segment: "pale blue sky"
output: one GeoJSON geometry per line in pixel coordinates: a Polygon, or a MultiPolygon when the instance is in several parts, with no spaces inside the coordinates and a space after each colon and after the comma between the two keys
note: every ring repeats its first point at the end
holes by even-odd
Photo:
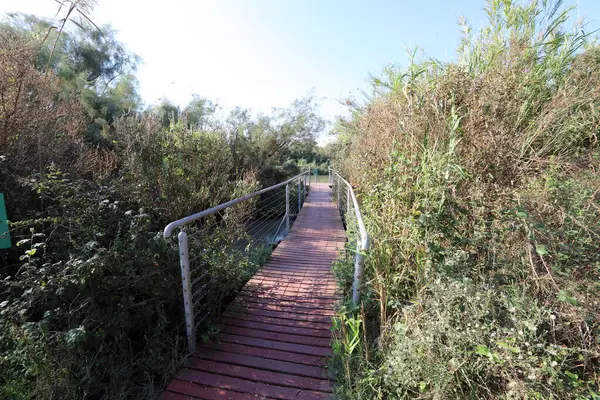
{"type": "MultiPolygon", "coordinates": [[[[140,81],[140,91],[145,103],[152,104],[165,97],[178,104],[184,104],[196,93],[217,101],[226,111],[235,106],[251,108],[256,112],[267,112],[273,107],[285,106],[313,89],[320,102],[323,115],[329,119],[345,110],[338,101],[352,94],[360,98],[360,90],[368,88],[367,80],[370,74],[379,75],[383,67],[391,62],[406,65],[405,48],[421,47],[424,55],[446,60],[452,59],[460,36],[457,20],[463,15],[477,29],[485,23],[484,0],[345,0],[172,0],[168,1],[140,0],[99,0],[91,18],[100,24],[109,23],[118,31],[118,38],[144,59],[137,74],[140,81]]],[[[0,12],[21,11],[48,17],[55,15],[57,4],[51,0],[0,0],[0,12]]],[[[600,0],[573,0],[570,4],[579,4],[579,12],[595,28],[600,27],[600,0]]]]}

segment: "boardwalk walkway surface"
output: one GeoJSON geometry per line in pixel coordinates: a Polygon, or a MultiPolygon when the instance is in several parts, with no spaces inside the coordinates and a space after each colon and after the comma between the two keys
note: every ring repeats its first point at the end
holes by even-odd
{"type": "Polygon", "coordinates": [[[246,285],[218,321],[219,341],[202,344],[189,360],[185,368],[167,387],[160,397],[164,400],[201,399],[255,400],[260,399],[331,399],[332,386],[325,365],[331,354],[331,317],[334,313],[334,305],[339,298],[331,266],[346,241],[342,222],[331,196],[331,191],[326,184],[313,184],[309,195],[290,232],[274,251],[266,264],[246,285]]]}

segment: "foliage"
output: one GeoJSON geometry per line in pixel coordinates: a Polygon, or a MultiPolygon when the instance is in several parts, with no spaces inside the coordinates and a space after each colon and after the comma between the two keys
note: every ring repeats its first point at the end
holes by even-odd
{"type": "MultiPolygon", "coordinates": [[[[34,65],[40,71],[50,70],[54,72],[60,96],[65,99],[80,101],[88,117],[87,140],[107,147],[110,143],[110,128],[114,119],[125,114],[141,110],[141,101],[137,91],[137,81],[133,74],[139,62],[139,57],[127,51],[124,45],[116,39],[116,32],[108,26],[104,26],[100,29],[94,25],[77,23],[79,30],[56,29],[52,22],[30,15],[12,14],[8,24],[0,27],[4,31],[8,31],[30,43],[29,47],[35,50],[34,65]]],[[[80,5],[85,2],[73,2],[80,5]]]]}
{"type": "MultiPolygon", "coordinates": [[[[101,186],[85,180],[74,180],[54,169],[47,174],[30,178],[27,182],[46,204],[45,210],[34,219],[14,224],[14,235],[22,255],[19,269],[1,281],[0,294],[3,298],[0,325],[0,343],[4,356],[0,361],[3,396],[11,398],[153,398],[179,366],[184,346],[180,279],[176,241],[162,238],[159,209],[146,209],[138,202],[124,201],[119,185],[101,186]]],[[[244,236],[236,230],[235,214],[229,214],[226,226],[208,235],[200,235],[190,241],[190,253],[201,255],[195,258],[195,267],[207,272],[211,281],[210,295],[205,299],[206,309],[213,316],[219,312],[223,300],[241,288],[265,259],[269,251],[263,247],[249,246],[231,252],[231,244],[244,236]]],[[[255,183],[249,180],[250,186],[240,186],[238,193],[255,190],[255,183]]]]}
{"type": "Polygon", "coordinates": [[[14,236],[22,238],[16,245],[23,250],[21,264],[15,273],[4,277],[0,289],[3,298],[1,328],[3,398],[80,398],[97,397],[124,398],[135,393],[136,386],[145,391],[136,395],[151,397],[156,384],[160,385],[168,374],[175,372],[182,343],[178,339],[178,322],[167,316],[180,313],[178,270],[172,266],[177,264],[177,249],[157,231],[152,213],[117,199],[114,189],[95,185],[86,181],[72,180],[57,171],[51,171],[47,175],[31,179],[28,184],[48,202],[44,213],[35,219],[18,223],[14,236]]]}
{"type": "Polygon", "coordinates": [[[317,170],[318,175],[328,175],[329,173],[330,164],[328,156],[318,154],[322,152],[322,148],[318,147],[317,152],[312,160],[313,161],[308,162],[307,159],[302,158],[298,160],[298,166],[302,169],[308,168],[312,170],[317,170]]]}
{"type": "MultiPolygon", "coordinates": [[[[0,397],[12,399],[154,398],[183,362],[185,333],[176,239],[164,239],[161,230],[171,221],[258,190],[262,186],[288,177],[297,171],[297,162],[289,160],[292,151],[301,156],[300,148],[313,149],[315,136],[324,126],[311,99],[302,100],[269,116],[252,117],[250,111],[241,111],[225,121],[217,117],[217,105],[196,95],[183,109],[167,103],[162,112],[142,109],[134,73],[138,60],[117,41],[111,28],[82,25],[79,30],[53,28],[51,22],[28,16],[14,16],[9,24],[0,26],[0,191],[6,195],[14,248],[0,251],[0,397]]],[[[206,273],[210,284],[210,296],[197,305],[213,318],[267,258],[271,247],[256,245],[242,228],[257,206],[252,200],[214,216],[210,232],[190,224],[190,254],[195,254],[194,267],[206,273]]],[[[208,318],[197,333],[205,336],[215,320],[208,318]]],[[[60,3],[68,7],[93,3],[76,1],[60,3]]]]}
{"type": "Polygon", "coordinates": [[[0,106],[0,147],[2,154],[9,158],[8,163],[13,170],[25,174],[39,170],[39,165],[43,166],[53,162],[64,165],[69,154],[80,145],[76,138],[82,119],[82,110],[76,101],[55,102],[55,98],[60,94],[59,80],[38,73],[32,63],[35,57],[35,49],[32,43],[11,30],[0,29],[0,64],[2,73],[0,73],[0,96],[3,100],[0,106]]]}
{"type": "Polygon", "coordinates": [[[175,122],[166,130],[162,128],[159,120],[151,116],[133,116],[120,118],[115,124],[115,150],[122,162],[121,173],[129,195],[158,210],[167,223],[200,210],[212,207],[229,200],[235,181],[230,183],[232,164],[227,141],[222,133],[211,131],[205,132],[189,129],[183,121],[175,122]]]}
{"type": "Polygon", "coordinates": [[[434,60],[412,61],[406,72],[390,66],[383,78],[373,80],[373,98],[365,105],[352,104],[352,118],[338,122],[339,139],[335,146],[335,163],[356,186],[373,244],[367,262],[365,310],[366,325],[379,325],[376,330],[366,329],[368,343],[360,346],[372,349],[369,362],[353,360],[350,364],[356,385],[347,380],[341,394],[350,398],[596,398],[600,355],[600,318],[594,293],[599,290],[600,219],[598,129],[600,54],[582,25],[570,32],[563,29],[570,12],[559,3],[533,2],[524,5],[494,0],[486,2],[490,25],[475,36],[467,25],[456,63],[443,64],[434,60]]]}
{"type": "Polygon", "coordinates": [[[211,122],[211,118],[217,110],[217,105],[207,99],[194,94],[191,101],[188,104],[184,111],[186,121],[190,127],[200,130],[208,128],[211,122]]]}
{"type": "Polygon", "coordinates": [[[279,182],[286,176],[298,173],[296,160],[314,152],[316,145],[315,137],[325,128],[325,121],[317,114],[317,105],[314,98],[310,96],[294,102],[290,107],[283,109],[275,109],[272,115],[258,115],[256,119],[251,118],[250,111],[238,108],[232,111],[225,122],[223,128],[229,138],[235,171],[252,169],[259,172],[259,179],[263,182],[268,182],[272,184],[279,182]]]}
{"type": "Polygon", "coordinates": [[[443,398],[470,398],[494,397],[500,392],[506,398],[550,398],[553,392],[584,395],[592,393],[586,389],[591,382],[579,379],[574,383],[568,374],[581,376],[583,371],[572,368],[580,362],[581,350],[549,342],[545,336],[555,317],[548,308],[539,306],[532,297],[513,288],[501,289],[474,284],[468,281],[447,281],[439,279],[420,294],[416,305],[405,307],[400,321],[394,324],[392,332],[393,341],[389,348],[382,369],[385,388],[396,388],[390,393],[391,397],[402,398],[436,396],[443,398]]]}

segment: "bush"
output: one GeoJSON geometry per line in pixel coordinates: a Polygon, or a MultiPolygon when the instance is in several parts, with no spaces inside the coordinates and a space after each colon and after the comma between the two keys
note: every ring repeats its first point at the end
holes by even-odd
{"type": "Polygon", "coordinates": [[[163,129],[159,120],[153,116],[126,116],[115,122],[115,151],[124,164],[121,172],[124,181],[128,186],[125,195],[157,210],[166,223],[217,205],[229,200],[235,181],[230,178],[233,167],[231,153],[225,136],[219,132],[208,131],[204,132],[191,129],[182,121],[174,123],[167,130],[163,129]]]}
{"type": "MultiPolygon", "coordinates": [[[[0,362],[2,388],[0,397],[17,398],[77,399],[84,398],[155,398],[182,362],[185,344],[178,251],[175,239],[163,239],[161,217],[153,210],[144,208],[137,203],[120,200],[123,189],[117,186],[102,186],[83,180],[73,180],[55,169],[46,174],[30,178],[28,185],[39,194],[45,205],[44,213],[34,219],[13,224],[22,262],[18,270],[0,281],[0,347],[3,355],[0,362]]],[[[194,236],[194,228],[190,228],[190,254],[195,255],[194,268],[207,272],[211,283],[209,296],[196,309],[214,315],[219,312],[223,300],[241,288],[265,259],[268,249],[251,245],[232,251],[232,243],[246,238],[237,228],[236,220],[247,213],[227,213],[227,224],[208,235],[194,236]]],[[[251,179],[239,184],[236,190],[239,195],[255,190],[256,184],[251,179]]]]}
{"type": "Polygon", "coordinates": [[[339,125],[336,163],[357,187],[373,246],[367,260],[364,316],[351,309],[349,318],[367,319],[366,326],[379,325],[361,347],[370,349],[370,360],[352,360],[354,383],[346,379],[343,395],[353,398],[582,398],[597,396],[600,355],[600,317],[594,295],[600,288],[600,221],[598,119],[595,109],[599,106],[600,50],[590,42],[582,27],[567,33],[563,28],[569,12],[546,3],[522,5],[492,0],[487,3],[490,25],[474,36],[466,24],[457,62],[444,65],[436,61],[412,62],[407,71],[389,68],[385,77],[374,81],[375,98],[364,106],[354,104],[353,117],[339,125]]]}
{"type": "Polygon", "coordinates": [[[22,264],[14,276],[6,276],[0,286],[2,298],[1,343],[3,356],[1,361],[3,396],[11,398],[82,398],[97,397],[124,398],[133,394],[151,397],[164,378],[175,371],[182,348],[178,320],[169,316],[181,314],[179,274],[177,268],[177,251],[173,244],[162,238],[153,215],[128,203],[116,200],[113,188],[96,186],[86,181],[72,180],[56,171],[28,183],[49,202],[43,218],[18,223],[19,248],[23,248],[22,264]]]}
{"type": "Polygon", "coordinates": [[[512,288],[502,288],[477,285],[467,280],[460,282],[440,279],[424,290],[416,300],[416,305],[405,307],[399,322],[395,323],[391,332],[391,343],[385,358],[383,377],[384,385],[391,390],[390,396],[394,398],[494,398],[499,392],[506,398],[565,398],[572,396],[589,394],[585,387],[594,383],[581,378],[583,370],[573,370],[583,349],[576,349],[552,343],[552,328],[557,317],[547,308],[541,306],[529,295],[512,288]]]}

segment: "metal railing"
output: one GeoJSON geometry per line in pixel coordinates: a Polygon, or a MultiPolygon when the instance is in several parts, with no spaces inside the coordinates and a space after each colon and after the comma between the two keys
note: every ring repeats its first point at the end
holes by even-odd
{"type": "Polygon", "coordinates": [[[352,300],[354,304],[358,304],[360,300],[360,294],[364,272],[365,253],[369,249],[370,245],[369,237],[360,211],[358,202],[355,195],[351,184],[342,177],[338,172],[329,167],[329,184],[333,191],[335,201],[348,233],[357,236],[354,275],[352,295],[352,300]]]}
{"type": "Polygon", "coordinates": [[[188,351],[193,352],[196,347],[196,330],[215,307],[215,299],[219,304],[223,296],[221,292],[210,292],[219,290],[213,283],[211,275],[206,267],[209,262],[235,265],[241,254],[247,253],[252,248],[276,243],[288,233],[306,198],[310,186],[308,170],[284,182],[268,187],[170,223],[164,229],[163,236],[168,239],[179,227],[178,240],[188,351]],[[190,241],[198,254],[190,260],[190,241]],[[218,247],[220,252],[210,253],[211,247],[218,247]]]}

